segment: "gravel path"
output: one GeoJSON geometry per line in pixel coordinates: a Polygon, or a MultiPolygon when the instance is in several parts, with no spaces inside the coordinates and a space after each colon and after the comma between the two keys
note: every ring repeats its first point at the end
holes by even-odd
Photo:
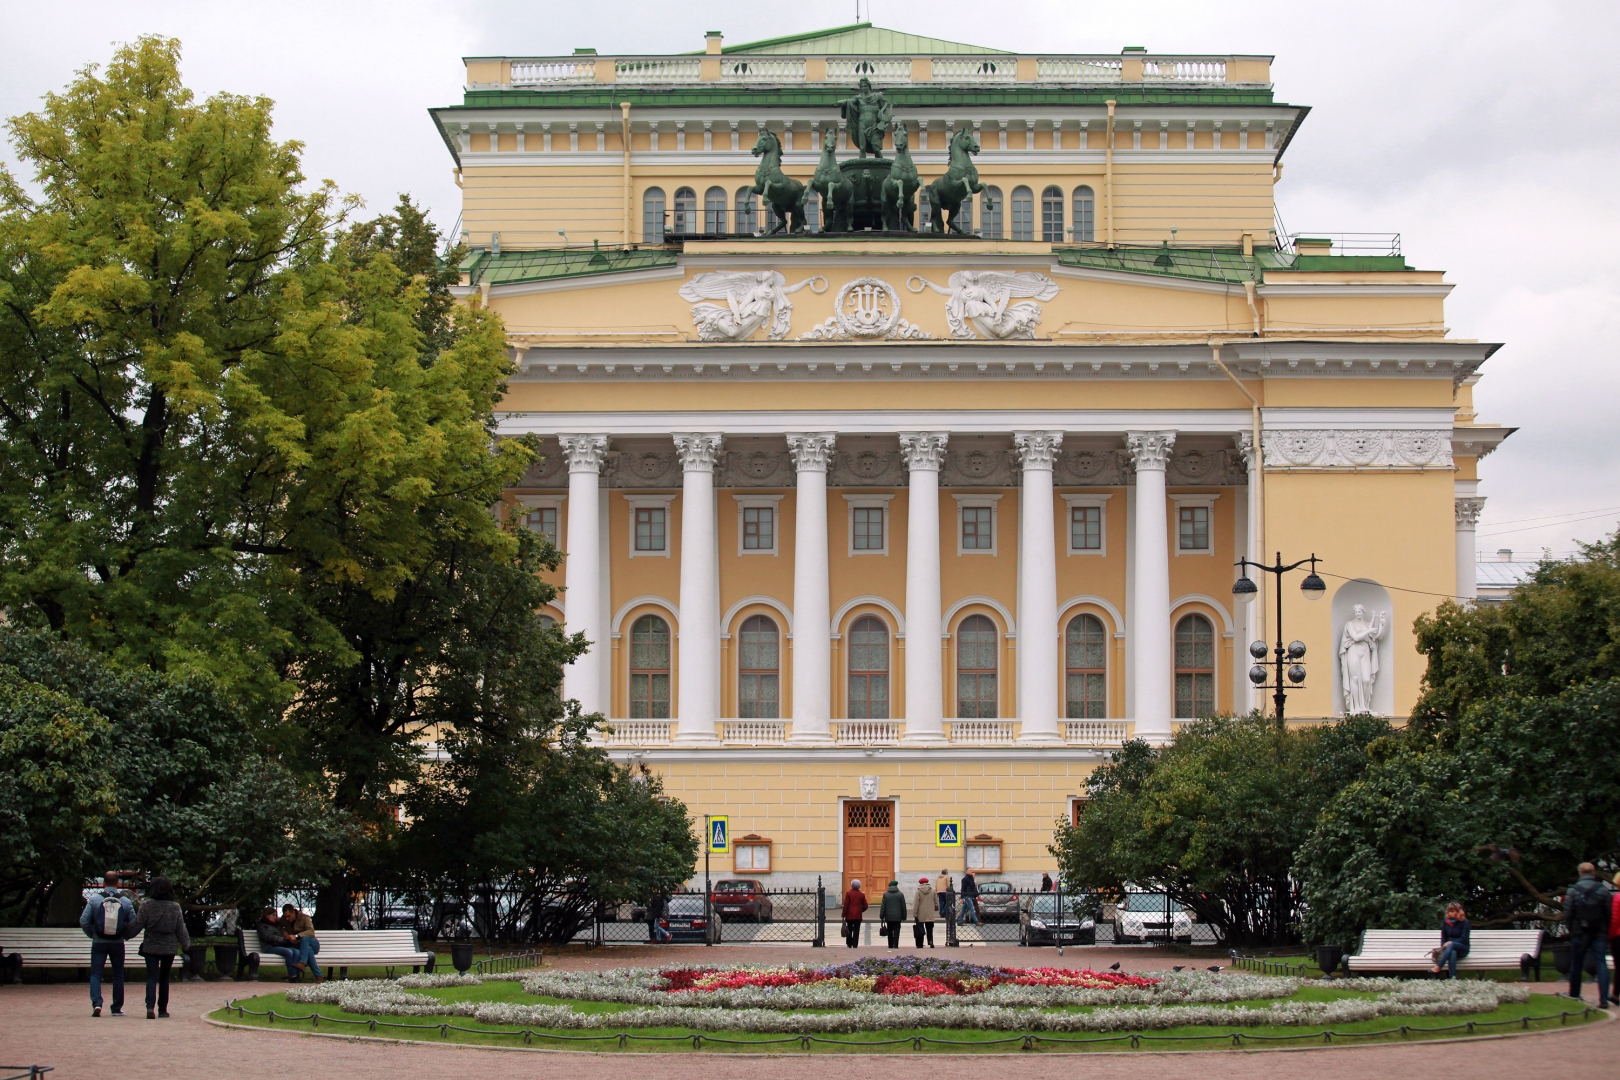
{"type": "MultiPolygon", "coordinates": [[[[831,1062],[787,1054],[765,1063],[757,1056],[717,1054],[694,1063],[692,1055],[586,1054],[401,1044],[290,1033],[224,1029],[201,1018],[231,994],[278,991],[282,984],[268,980],[258,984],[179,983],[173,987],[170,1021],[144,1020],[143,982],[131,981],[124,1019],[90,1018],[87,988],[81,983],[0,986],[0,1064],[53,1064],[52,1080],[74,1080],[116,1073],[123,1080],[197,1080],[241,1076],[275,1080],[395,1080],[410,1076],[503,1080],[524,1077],[642,1080],[662,1068],[700,1070],[705,1080],[759,1080],[761,1068],[769,1068],[772,1080],[823,1080],[831,1062]]],[[[1574,1030],[1509,1038],[1284,1051],[1211,1051],[1151,1054],[1154,1077],[1238,1080],[1275,1076],[1296,1079],[1304,1069],[1316,1080],[1408,1075],[1429,1079],[1520,1080],[1533,1075],[1557,1075],[1560,1080],[1612,1076],[1620,1051],[1620,1023],[1598,1023],[1574,1030]]],[[[1020,1054],[1016,1063],[979,1060],[985,1055],[927,1054],[926,1061],[907,1061],[908,1055],[840,1056],[835,1069],[925,1070],[931,1080],[979,1080],[1010,1067],[1021,1080],[1068,1080],[1119,1075],[1122,1062],[1112,1054],[1020,1054]]],[[[557,967],[591,968],[650,963],[721,963],[822,962],[849,957],[850,949],[760,946],[705,949],[701,947],[623,948],[562,956],[557,967]]],[[[952,951],[965,960],[1005,964],[1104,968],[1118,960],[1124,970],[1146,971],[1189,962],[1134,949],[1068,949],[1062,958],[1052,950],[987,947],[952,951]]],[[[1536,990],[1550,992],[1559,986],[1544,982],[1536,990]]],[[[877,955],[887,950],[860,949],[857,954],[877,955]]]]}

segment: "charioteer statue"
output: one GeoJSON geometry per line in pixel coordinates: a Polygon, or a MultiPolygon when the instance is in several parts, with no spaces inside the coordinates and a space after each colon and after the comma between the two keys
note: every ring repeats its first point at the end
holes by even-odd
{"type": "Polygon", "coordinates": [[[838,100],[835,104],[848,127],[853,145],[857,148],[860,158],[872,157],[881,159],[884,139],[893,122],[893,107],[882,91],[873,89],[869,78],[862,77],[857,93],[851,97],[838,100]]]}

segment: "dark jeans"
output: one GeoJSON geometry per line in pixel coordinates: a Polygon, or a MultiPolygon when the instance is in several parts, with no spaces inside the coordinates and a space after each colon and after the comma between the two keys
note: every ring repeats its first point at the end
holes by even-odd
{"type": "Polygon", "coordinates": [[[1466,952],[1461,952],[1459,944],[1455,941],[1444,944],[1438,963],[1439,967],[1449,972],[1449,978],[1456,979],[1457,962],[1465,956],[1466,952]]]}
{"type": "Polygon", "coordinates": [[[298,973],[295,965],[301,962],[301,954],[299,949],[285,946],[266,946],[267,951],[279,956],[285,961],[289,978],[297,978],[298,973]]]}
{"type": "Polygon", "coordinates": [[[922,928],[927,947],[934,948],[934,923],[931,921],[919,921],[915,924],[922,928]]]}
{"type": "Polygon", "coordinates": [[[101,988],[103,965],[110,961],[112,968],[112,999],[111,1008],[113,1012],[121,1012],[124,1004],[125,990],[125,966],[126,950],[124,940],[112,940],[92,939],[90,980],[89,987],[92,1005],[96,1008],[102,1007],[103,999],[101,988]]]}
{"type": "Polygon", "coordinates": [[[901,928],[901,923],[898,921],[889,921],[884,923],[884,927],[889,949],[899,948],[901,928]]]}
{"type": "Polygon", "coordinates": [[[979,925],[979,920],[976,908],[976,896],[963,896],[961,902],[961,912],[957,921],[959,925],[979,925]]]}
{"type": "Polygon", "coordinates": [[[858,947],[862,924],[860,920],[844,920],[844,936],[847,947],[852,948],[858,947]]]}
{"type": "Polygon", "coordinates": [[[154,1008],[154,1002],[159,1012],[166,1014],[168,1009],[170,975],[175,955],[143,955],[146,966],[146,983],[145,1004],[148,1011],[154,1008]]]}
{"type": "Polygon", "coordinates": [[[1589,957],[1595,961],[1596,975],[1600,1003],[1606,1002],[1609,997],[1608,942],[1605,934],[1600,933],[1589,938],[1578,936],[1572,938],[1569,978],[1569,992],[1572,997],[1580,997],[1585,964],[1589,957]]]}

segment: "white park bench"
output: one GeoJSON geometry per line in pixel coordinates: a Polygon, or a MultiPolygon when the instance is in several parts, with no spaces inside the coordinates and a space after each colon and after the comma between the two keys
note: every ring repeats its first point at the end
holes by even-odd
{"type": "MultiPolygon", "coordinates": [[[[348,967],[384,967],[391,978],[395,967],[410,966],[414,974],[424,967],[431,973],[436,959],[435,953],[419,948],[415,929],[357,931],[319,930],[315,935],[321,946],[315,960],[323,970],[339,970],[341,978],[347,978],[348,967]]],[[[246,964],[250,957],[257,955],[261,964],[281,961],[281,957],[263,948],[256,929],[242,929],[239,933],[241,944],[241,963],[246,964]]]]}
{"type": "MultiPolygon", "coordinates": [[[[13,927],[0,929],[0,947],[8,957],[13,954],[21,958],[23,968],[56,969],[77,969],[82,979],[91,967],[91,940],[77,927],[68,928],[54,927],[43,928],[13,927]]],[[[140,964],[138,953],[144,933],[126,940],[126,963],[140,964]]]]}
{"type": "MultiPolygon", "coordinates": [[[[1359,952],[1345,958],[1351,974],[1368,972],[1430,971],[1436,965],[1431,954],[1441,944],[1440,931],[1370,930],[1363,931],[1359,952]]],[[[1518,969],[1526,978],[1533,969],[1536,981],[1540,980],[1543,930],[1474,930],[1470,931],[1470,953],[1458,962],[1458,971],[1510,970],[1518,969]]]]}

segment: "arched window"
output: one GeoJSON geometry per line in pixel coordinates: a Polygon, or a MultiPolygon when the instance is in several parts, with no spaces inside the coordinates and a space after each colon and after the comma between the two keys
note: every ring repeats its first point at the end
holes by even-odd
{"type": "Polygon", "coordinates": [[[556,619],[546,614],[542,614],[537,619],[542,630],[557,627],[558,623],[556,619]]]}
{"type": "Polygon", "coordinates": [[[1012,193],[1010,210],[1011,222],[1011,240],[1016,241],[1032,241],[1034,237],[1034,200],[1032,190],[1025,186],[1018,186],[1012,193]]]}
{"type": "Polygon", "coordinates": [[[773,205],[762,200],[763,224],[763,232],[768,235],[776,229],[781,220],[778,216],[773,205]]]}
{"type": "Polygon", "coordinates": [[[1214,712],[1214,636],[1210,621],[1201,615],[1193,614],[1180,619],[1176,627],[1175,664],[1175,694],[1176,718],[1191,719],[1209,716],[1214,712]]]}
{"type": "Polygon", "coordinates": [[[804,224],[807,232],[820,232],[820,225],[819,202],[820,198],[819,193],[813,190],[806,192],[804,211],[804,224]]]}
{"type": "Polygon", "coordinates": [[[1048,186],[1042,193],[1042,238],[1044,242],[1061,243],[1064,239],[1064,200],[1062,190],[1056,186],[1048,186]]]}
{"type": "Polygon", "coordinates": [[[1066,702],[1066,717],[1072,719],[1101,719],[1107,717],[1106,672],[1107,640],[1103,625],[1097,617],[1089,614],[1081,614],[1070,620],[1065,632],[1066,702]]]}
{"type": "Polygon", "coordinates": [[[695,191],[689,187],[681,187],[675,192],[673,204],[672,232],[679,235],[697,233],[697,199],[695,191]]]}
{"type": "Polygon", "coordinates": [[[1095,196],[1092,187],[1083,185],[1076,188],[1073,193],[1073,240],[1078,241],[1095,241],[1095,196]]]}
{"type": "Polygon", "coordinates": [[[644,192],[643,213],[643,241],[652,244],[660,244],[664,242],[665,205],[665,192],[659,187],[650,187],[644,192]]]}
{"type": "Polygon", "coordinates": [[[999,714],[997,687],[997,631],[994,623],[984,615],[973,615],[962,621],[957,629],[957,718],[996,718],[999,714]]]}
{"type": "Polygon", "coordinates": [[[717,186],[707,189],[704,199],[704,210],[705,216],[704,229],[705,233],[727,233],[727,195],[723,188],[717,186]]]}
{"type": "Polygon", "coordinates": [[[1003,224],[1005,207],[1001,188],[994,186],[987,186],[981,196],[981,208],[982,236],[989,239],[1001,239],[1003,234],[1003,224]]]}
{"type": "Polygon", "coordinates": [[[740,633],[738,714],[740,718],[780,718],[779,671],[779,639],[776,623],[762,615],[755,615],[744,622],[740,633]]]}
{"type": "Polygon", "coordinates": [[[630,676],[630,718],[666,719],[670,717],[670,632],[668,624],[660,617],[649,614],[641,617],[633,624],[631,635],[630,676]]]}
{"type": "Polygon", "coordinates": [[[734,233],[746,235],[756,233],[758,225],[755,197],[750,187],[743,187],[736,191],[734,200],[735,214],[734,233]]]}
{"type": "Polygon", "coordinates": [[[851,629],[849,636],[848,663],[848,698],[846,714],[851,719],[889,719],[889,658],[888,629],[880,619],[868,616],[858,620],[851,629]]]}

